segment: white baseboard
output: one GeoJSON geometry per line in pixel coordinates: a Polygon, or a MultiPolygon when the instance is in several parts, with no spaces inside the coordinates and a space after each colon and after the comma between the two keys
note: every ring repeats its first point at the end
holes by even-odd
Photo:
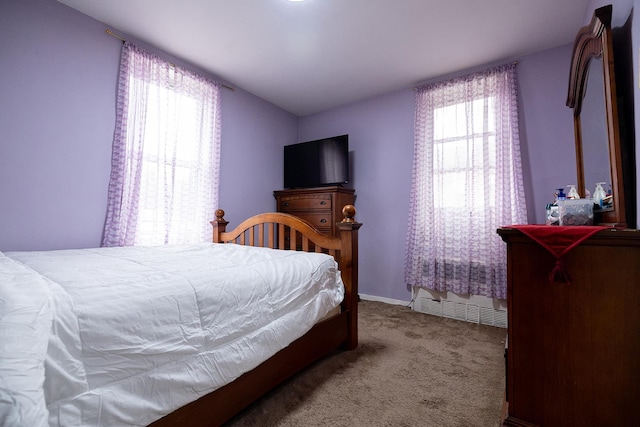
{"type": "Polygon", "coordinates": [[[359,294],[360,298],[363,300],[382,302],[394,305],[400,305],[404,306],[409,307],[411,303],[411,301],[406,301],[400,300],[381,297],[370,295],[363,294],[359,294]]]}

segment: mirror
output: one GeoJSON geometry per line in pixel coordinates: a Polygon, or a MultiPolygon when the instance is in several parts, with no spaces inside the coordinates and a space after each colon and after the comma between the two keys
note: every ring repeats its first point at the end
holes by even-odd
{"type": "Polygon", "coordinates": [[[606,121],[603,63],[602,58],[593,57],[590,61],[587,72],[586,84],[580,117],[583,151],[584,179],[585,187],[584,196],[593,196],[597,183],[604,182],[606,191],[611,182],[610,163],[608,145],[608,135],[606,121]]]}
{"type": "Polygon", "coordinates": [[[567,105],[574,109],[574,124],[578,191],[581,197],[593,195],[597,182],[605,182],[604,191],[611,191],[612,195],[605,206],[594,210],[596,223],[622,227],[626,227],[625,201],[622,174],[622,165],[613,53],[611,29],[612,6],[609,5],[595,10],[591,23],[580,29],[576,37],[573,48],[567,105]]]}

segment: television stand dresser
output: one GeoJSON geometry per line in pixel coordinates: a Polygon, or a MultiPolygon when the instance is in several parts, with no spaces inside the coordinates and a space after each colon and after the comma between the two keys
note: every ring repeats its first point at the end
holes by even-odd
{"type": "Polygon", "coordinates": [[[556,264],[554,256],[525,234],[515,229],[502,228],[497,232],[507,244],[507,276],[508,338],[506,380],[507,417],[503,426],[640,426],[640,230],[606,229],[598,232],[571,249],[563,256],[564,270],[568,273],[569,283],[549,281],[549,274],[556,264]]]}
{"type": "Polygon", "coordinates": [[[338,230],[336,224],[343,218],[342,213],[342,209],[345,205],[349,204],[353,205],[355,200],[354,189],[350,189],[339,186],[329,186],[325,187],[302,188],[274,191],[274,196],[276,200],[278,212],[288,213],[299,217],[307,221],[323,233],[333,237],[338,236],[338,230]]]}

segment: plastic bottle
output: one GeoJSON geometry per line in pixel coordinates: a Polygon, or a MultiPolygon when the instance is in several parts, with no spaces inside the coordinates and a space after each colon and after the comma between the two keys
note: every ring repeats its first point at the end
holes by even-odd
{"type": "Polygon", "coordinates": [[[603,185],[607,183],[605,182],[597,182],[596,185],[593,195],[594,202],[598,204],[602,209],[603,205],[603,200],[606,196],[606,193],[602,186],[603,185]]]}
{"type": "Polygon", "coordinates": [[[580,197],[576,189],[576,186],[572,184],[573,185],[567,185],[568,188],[569,186],[569,191],[567,195],[567,198],[572,199],[580,199],[580,197]]]}

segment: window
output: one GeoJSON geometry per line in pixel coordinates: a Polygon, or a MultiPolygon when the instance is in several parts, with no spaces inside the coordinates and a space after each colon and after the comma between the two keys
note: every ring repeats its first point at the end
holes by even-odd
{"type": "Polygon", "coordinates": [[[220,141],[220,85],[167,62],[129,43],[125,43],[122,54],[118,93],[118,100],[107,217],[103,246],[152,245],[206,241],[211,233],[209,221],[217,203],[220,141]]]}
{"type": "Polygon", "coordinates": [[[515,75],[515,65],[509,65],[449,81],[419,88],[416,97],[416,115],[412,193],[405,270],[406,285],[441,291],[506,298],[506,248],[495,230],[501,226],[526,222],[526,208],[523,189],[519,148],[515,75]]]}
{"type": "Polygon", "coordinates": [[[439,208],[450,209],[471,207],[476,208],[484,206],[487,201],[490,205],[493,199],[490,194],[485,196],[485,191],[491,192],[495,185],[495,146],[496,142],[495,131],[495,118],[492,113],[495,97],[472,100],[469,107],[472,111],[468,118],[474,121],[469,129],[467,125],[467,103],[459,103],[434,110],[434,120],[437,125],[434,130],[434,157],[440,160],[434,165],[435,186],[443,197],[436,200],[439,208]],[[483,121],[485,103],[488,115],[485,129],[483,121]],[[483,183],[485,173],[489,182],[486,186],[474,187],[483,183]]]}

